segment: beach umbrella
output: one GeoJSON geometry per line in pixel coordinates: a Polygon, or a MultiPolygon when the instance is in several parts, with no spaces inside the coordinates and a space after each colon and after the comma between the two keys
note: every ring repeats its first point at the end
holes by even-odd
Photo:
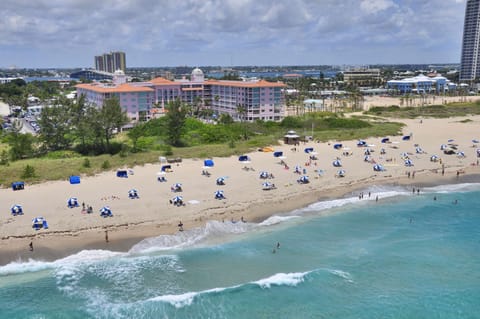
{"type": "Polygon", "coordinates": [[[269,177],[269,173],[265,171],[261,171],[259,176],[261,179],[265,179],[269,177]]]}
{"type": "Polygon", "coordinates": [[[183,197],[181,196],[175,196],[171,201],[171,203],[175,205],[179,205],[183,203],[183,197]]]}
{"type": "Polygon", "coordinates": [[[449,147],[445,144],[441,144],[440,149],[440,150],[444,150],[448,148],[449,147]]]}
{"type": "Polygon", "coordinates": [[[476,150],[477,156],[478,157],[480,157],[480,149],[478,149],[476,150]]]}
{"type": "Polygon", "coordinates": [[[71,208],[79,206],[78,203],[78,199],[76,197],[72,197],[67,200],[67,205],[70,209],[71,208]]]}
{"type": "Polygon", "coordinates": [[[461,151],[457,153],[457,156],[460,157],[465,157],[465,153],[462,151],[461,151]]]}
{"type": "Polygon", "coordinates": [[[435,162],[437,162],[439,159],[440,158],[436,155],[432,155],[430,158],[430,161],[435,162]]]}
{"type": "Polygon", "coordinates": [[[342,147],[342,144],[334,144],[333,148],[338,150],[339,149],[343,148],[342,147]]]}
{"type": "Polygon", "coordinates": [[[424,153],[423,149],[419,147],[416,147],[416,152],[417,154],[421,154],[424,153]]]}
{"type": "Polygon", "coordinates": [[[403,136],[402,139],[403,141],[407,141],[410,140],[411,136],[410,138],[410,135],[405,135],[407,136],[403,136]]]}
{"type": "Polygon", "coordinates": [[[134,198],[138,198],[138,193],[136,189],[132,189],[128,191],[128,194],[129,198],[134,199],[134,198]]]}
{"type": "Polygon", "coordinates": [[[480,141],[476,139],[472,139],[472,141],[475,145],[476,144],[480,143],[480,141]]]}
{"type": "Polygon", "coordinates": [[[38,230],[43,227],[44,229],[48,229],[48,225],[46,220],[44,217],[40,216],[32,219],[32,228],[35,228],[33,229],[38,230]]]}
{"type": "Polygon", "coordinates": [[[366,162],[370,162],[371,160],[371,156],[367,155],[364,157],[364,161],[366,162]]]}
{"type": "Polygon", "coordinates": [[[448,141],[446,142],[450,143],[454,142],[454,139],[448,139],[448,141]]]}
{"type": "Polygon", "coordinates": [[[112,217],[113,215],[111,210],[109,206],[105,206],[100,209],[100,216],[105,218],[106,217],[112,217]]]}
{"type": "Polygon", "coordinates": [[[286,159],[286,157],[284,156],[282,151],[275,151],[273,154],[274,157],[281,159],[286,159]]]}
{"type": "Polygon", "coordinates": [[[337,159],[338,160],[333,161],[332,165],[335,167],[340,167],[342,166],[341,161],[337,159]]]}
{"type": "Polygon", "coordinates": [[[216,184],[219,185],[224,185],[225,183],[225,179],[224,177],[220,177],[216,179],[216,184]]]}
{"type": "Polygon", "coordinates": [[[363,140],[359,140],[357,143],[358,148],[359,147],[363,147],[367,146],[367,142],[363,140]]]}
{"type": "Polygon", "coordinates": [[[304,175],[305,176],[301,176],[298,181],[303,184],[309,183],[309,177],[304,175]]]}
{"type": "Polygon", "coordinates": [[[23,209],[21,205],[15,204],[11,207],[11,214],[15,216],[18,215],[23,215],[23,209]]]}
{"type": "Polygon", "coordinates": [[[337,176],[340,177],[345,177],[346,171],[344,170],[340,170],[337,172],[337,176]]]}
{"type": "Polygon", "coordinates": [[[224,191],[222,190],[218,190],[214,192],[215,198],[218,199],[222,199],[226,198],[224,196],[224,191]]]}
{"type": "Polygon", "coordinates": [[[263,184],[262,182],[262,187],[264,190],[268,190],[272,188],[273,184],[269,182],[264,182],[263,184]]]}
{"type": "Polygon", "coordinates": [[[382,143],[387,143],[391,140],[387,137],[386,137],[382,139],[381,142],[382,143]]]}
{"type": "Polygon", "coordinates": [[[373,170],[376,171],[384,171],[384,167],[380,164],[376,164],[373,166],[373,170]]]}
{"type": "Polygon", "coordinates": [[[406,167],[407,166],[408,167],[413,166],[413,162],[409,159],[406,159],[404,163],[406,167]]]}

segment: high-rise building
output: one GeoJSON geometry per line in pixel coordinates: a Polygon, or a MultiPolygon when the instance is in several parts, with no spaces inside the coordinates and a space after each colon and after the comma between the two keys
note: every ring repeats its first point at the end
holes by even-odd
{"type": "Polygon", "coordinates": [[[480,0],[467,0],[465,14],[461,61],[460,76],[460,80],[467,81],[472,81],[480,77],[480,0]]]}
{"type": "Polygon", "coordinates": [[[121,71],[126,72],[126,56],[124,52],[117,51],[117,52],[104,53],[103,55],[99,56],[95,56],[95,69],[99,71],[110,72],[108,73],[113,73],[118,70],[123,70],[121,71]]]}

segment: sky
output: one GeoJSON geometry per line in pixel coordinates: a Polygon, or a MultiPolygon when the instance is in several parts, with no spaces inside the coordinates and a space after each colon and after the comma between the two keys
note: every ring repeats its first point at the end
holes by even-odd
{"type": "Polygon", "coordinates": [[[460,61],[464,14],[466,0],[0,0],[0,67],[47,68],[93,67],[94,56],[111,51],[125,51],[128,67],[197,66],[332,65],[455,63],[460,61]]]}

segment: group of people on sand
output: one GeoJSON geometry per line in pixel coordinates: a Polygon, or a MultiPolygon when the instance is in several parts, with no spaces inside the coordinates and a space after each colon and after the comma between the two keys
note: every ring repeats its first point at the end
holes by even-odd
{"type": "Polygon", "coordinates": [[[90,214],[93,213],[93,207],[89,205],[86,205],[83,201],[82,206],[82,213],[86,213],[90,214]]]}

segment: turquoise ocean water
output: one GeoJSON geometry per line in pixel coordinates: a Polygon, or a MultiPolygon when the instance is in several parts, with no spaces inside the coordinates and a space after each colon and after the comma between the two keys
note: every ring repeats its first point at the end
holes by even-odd
{"type": "Polygon", "coordinates": [[[413,195],[411,190],[398,187],[370,188],[363,193],[373,192],[362,200],[356,197],[320,202],[285,215],[272,217],[259,224],[250,223],[210,222],[205,227],[173,235],[146,239],[124,253],[97,250],[84,251],[53,262],[33,261],[18,262],[0,267],[0,318],[480,318],[480,184],[459,184],[422,189],[420,195],[413,195]]]}

